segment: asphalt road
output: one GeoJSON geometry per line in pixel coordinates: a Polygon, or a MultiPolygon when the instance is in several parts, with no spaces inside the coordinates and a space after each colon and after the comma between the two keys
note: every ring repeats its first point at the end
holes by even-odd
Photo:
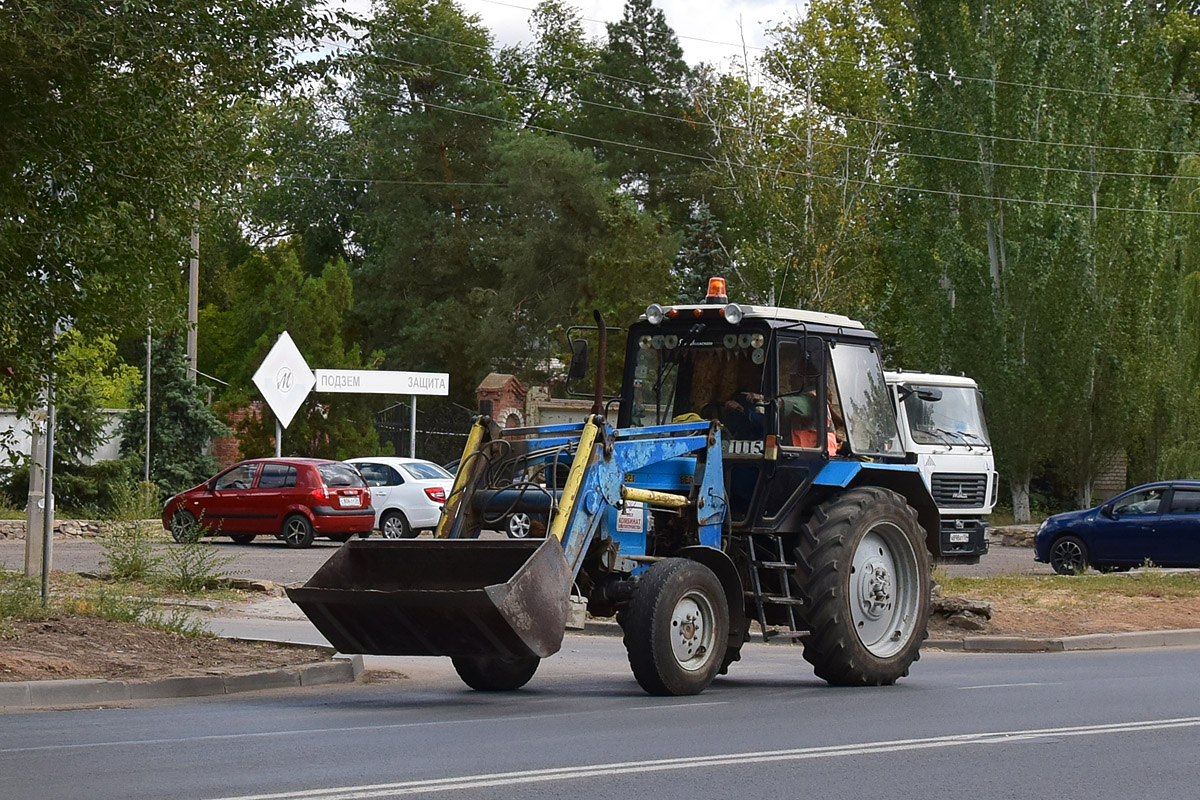
{"type": "Polygon", "coordinates": [[[1016,655],[925,654],[907,679],[893,687],[835,690],[816,680],[793,646],[751,644],[729,675],[695,698],[649,698],[633,682],[618,638],[571,636],[522,692],[482,694],[464,688],[444,659],[387,659],[408,677],[393,681],[193,700],[160,701],[116,709],[6,713],[0,728],[0,797],[70,800],[263,798],[294,800],[416,796],[467,798],[711,798],[945,798],[983,800],[1048,796],[1096,800],[1180,798],[1196,796],[1195,744],[1200,733],[1200,672],[1195,648],[1016,655]]]}
{"type": "MultiPolygon", "coordinates": [[[[249,545],[237,545],[226,539],[213,539],[216,546],[234,560],[226,570],[233,576],[274,581],[283,584],[304,582],[325,562],[340,545],[327,540],[317,540],[311,549],[297,550],[288,548],[280,541],[269,537],[257,539],[249,545]]],[[[1054,574],[1049,565],[1034,563],[1032,548],[1002,546],[993,544],[988,554],[983,557],[978,565],[946,565],[941,568],[953,575],[1034,574],[1054,574]]],[[[53,544],[52,565],[54,569],[74,572],[102,570],[103,552],[98,541],[86,539],[57,538],[53,544]]],[[[24,540],[0,540],[0,565],[10,569],[24,569],[24,540]]]]}

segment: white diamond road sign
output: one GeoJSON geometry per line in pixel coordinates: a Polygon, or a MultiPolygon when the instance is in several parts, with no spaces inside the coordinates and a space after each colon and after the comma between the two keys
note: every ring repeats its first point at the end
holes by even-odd
{"type": "Polygon", "coordinates": [[[284,331],[281,335],[254,375],[253,380],[282,426],[286,428],[315,384],[315,377],[288,333],[284,331]]]}

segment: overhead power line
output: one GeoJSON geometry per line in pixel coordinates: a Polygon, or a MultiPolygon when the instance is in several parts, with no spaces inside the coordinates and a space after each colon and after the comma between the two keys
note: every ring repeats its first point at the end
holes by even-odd
{"type": "MultiPolygon", "coordinates": [[[[918,67],[914,65],[901,68],[893,67],[910,74],[989,84],[1093,96],[1118,97],[1125,99],[1131,99],[1182,104],[1200,104],[1200,99],[1193,97],[1178,97],[1132,93],[1116,92],[1013,81],[994,78],[966,75],[956,71],[942,72],[918,67]]],[[[742,43],[736,43],[691,36],[675,33],[677,38],[741,50],[745,49],[765,52],[768,48],[742,43]]],[[[535,8],[497,0],[478,0],[494,5],[533,12],[535,8]]],[[[825,61],[852,66],[859,66],[859,62],[846,59],[827,57],[825,61]]],[[[611,24],[604,20],[580,16],[580,20],[605,25],[611,24]]]]}
{"type": "MultiPolygon", "coordinates": [[[[1110,171],[1056,166],[1010,163],[915,152],[910,150],[877,150],[881,153],[893,156],[906,156],[921,159],[949,162],[984,167],[1016,169],[1084,175],[1091,177],[1120,177],[1124,178],[1200,180],[1199,176],[1110,171]]],[[[682,117],[577,98],[576,102],[586,105],[693,126],[709,127],[715,130],[748,133],[748,128],[699,119],[682,117]]],[[[499,86],[515,92],[534,94],[536,90],[499,80],[443,68],[424,63],[375,54],[379,58],[404,66],[415,67],[472,81],[499,86]]],[[[876,152],[875,148],[814,137],[810,142],[833,148],[869,152],[876,152]]]]}
{"type": "MultiPolygon", "coordinates": [[[[1174,216],[1200,217],[1200,211],[1184,211],[1138,207],[1106,206],[1058,201],[987,195],[843,177],[837,177],[802,171],[781,169],[770,166],[730,161],[728,163],[739,168],[768,172],[775,175],[785,175],[841,185],[846,184],[875,187],[896,192],[907,192],[1028,205],[1070,208],[1083,210],[1162,214],[1174,216]]],[[[722,165],[727,162],[712,156],[684,153],[555,129],[422,100],[423,106],[495,122],[622,148],[638,150],[711,164],[722,165]]],[[[408,101],[406,97],[374,91],[369,91],[378,97],[408,101]]]]}
{"type": "MultiPolygon", "coordinates": [[[[831,119],[866,124],[998,142],[1025,144],[1040,146],[1115,152],[1125,152],[1155,155],[1194,156],[1199,154],[1191,151],[1051,141],[947,129],[910,124],[895,121],[859,117],[826,110],[822,112],[831,119]]],[[[641,81],[580,68],[564,66],[564,70],[603,78],[631,85],[675,91],[679,88],[659,83],[641,81]]],[[[490,48],[435,36],[396,26],[392,30],[450,45],[479,51],[494,52],[496,48],[490,48]]],[[[326,42],[334,46],[343,46],[332,42],[326,42]]],[[[374,54],[381,58],[390,58],[379,54],[374,54]]],[[[716,95],[727,100],[728,96],[716,95]]]]}

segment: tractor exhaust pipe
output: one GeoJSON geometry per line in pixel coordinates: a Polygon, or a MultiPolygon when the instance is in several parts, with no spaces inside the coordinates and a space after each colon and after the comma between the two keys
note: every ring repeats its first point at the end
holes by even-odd
{"type": "Polygon", "coordinates": [[[598,330],[598,347],[597,364],[595,372],[594,399],[591,411],[592,415],[602,415],[604,411],[604,392],[607,355],[607,329],[602,315],[599,311],[594,309],[593,314],[598,330]]]}

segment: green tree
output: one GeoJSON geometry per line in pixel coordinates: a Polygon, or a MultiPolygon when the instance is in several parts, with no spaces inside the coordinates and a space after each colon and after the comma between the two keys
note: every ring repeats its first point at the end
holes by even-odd
{"type": "MultiPolygon", "coordinates": [[[[217,469],[217,461],[208,453],[212,439],[228,432],[206,403],[201,390],[189,375],[184,337],[172,332],[154,340],[151,357],[150,418],[150,478],[165,496],[196,484],[211,476],[217,469]]],[[[123,457],[140,461],[145,458],[146,440],[145,434],[146,412],[144,404],[141,408],[134,407],[123,417],[120,430],[122,439],[121,452],[123,457]]]]}
{"type": "MultiPolygon", "coordinates": [[[[328,263],[317,277],[309,274],[299,263],[300,242],[288,242],[251,255],[229,275],[225,308],[212,304],[205,306],[200,317],[200,370],[219,376],[230,384],[219,396],[222,408],[242,407],[259,396],[251,378],[282,332],[287,331],[309,364],[315,368],[342,369],[377,368],[381,355],[365,358],[357,344],[349,344],[345,334],[346,318],[355,296],[347,265],[340,261],[328,263]]],[[[373,412],[378,403],[362,395],[312,395],[307,399],[284,434],[283,450],[290,455],[343,458],[379,452],[373,412]]],[[[266,411],[261,417],[249,417],[238,431],[242,452],[249,458],[274,454],[274,417],[266,411]]]]}
{"type": "Polygon", "coordinates": [[[703,162],[711,136],[709,128],[699,122],[692,93],[693,73],[682,58],[682,50],[662,11],[653,7],[651,0],[627,0],[621,20],[607,25],[607,41],[601,49],[594,70],[580,86],[585,102],[573,131],[587,138],[606,174],[634,196],[645,209],[664,212],[672,223],[681,227],[688,218],[691,199],[702,185],[703,162]]]}
{"type": "Polygon", "coordinates": [[[160,321],[179,279],[178,266],[187,254],[188,233],[195,216],[193,202],[237,181],[242,175],[249,107],[259,98],[278,89],[294,70],[293,57],[305,42],[314,43],[330,31],[329,19],[312,14],[313,0],[283,0],[267,4],[231,2],[53,3],[13,0],[0,7],[0,366],[12,368],[8,391],[23,409],[33,403],[46,377],[40,373],[56,346],[52,333],[56,323],[69,323],[88,339],[144,324],[149,308],[160,321]]]}

